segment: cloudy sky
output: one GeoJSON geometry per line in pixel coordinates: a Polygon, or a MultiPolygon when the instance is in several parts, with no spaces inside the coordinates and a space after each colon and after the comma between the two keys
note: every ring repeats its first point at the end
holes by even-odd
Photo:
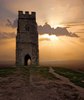
{"type": "Polygon", "coordinates": [[[84,0],[44,0],[46,1],[40,0],[0,0],[0,62],[3,61],[14,61],[15,59],[15,41],[14,34],[18,33],[17,32],[16,28],[16,24],[18,16],[18,10],[27,11],[35,11],[36,13],[36,17],[38,26],[39,36],[39,47],[40,53],[39,51],[40,57],[40,61],[55,60],[83,60],[84,56],[84,0]]]}

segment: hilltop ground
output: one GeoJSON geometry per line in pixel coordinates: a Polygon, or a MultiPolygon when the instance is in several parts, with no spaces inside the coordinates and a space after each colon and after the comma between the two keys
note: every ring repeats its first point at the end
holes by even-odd
{"type": "Polygon", "coordinates": [[[21,67],[15,68],[17,67],[9,68],[0,68],[0,100],[84,100],[84,72],[80,71],[75,71],[68,69],[64,68],[46,67],[36,67],[32,66],[28,67],[28,66],[26,67],[21,67]]]}

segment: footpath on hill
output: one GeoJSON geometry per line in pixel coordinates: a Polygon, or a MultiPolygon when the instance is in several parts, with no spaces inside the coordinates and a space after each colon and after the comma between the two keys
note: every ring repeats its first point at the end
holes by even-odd
{"type": "Polygon", "coordinates": [[[84,96],[83,95],[84,89],[72,84],[68,79],[54,72],[54,71],[51,67],[49,68],[39,68],[41,67],[37,68],[23,67],[17,67],[19,68],[14,68],[13,71],[10,68],[6,70],[4,69],[1,70],[0,79],[0,100],[84,100],[84,96]]]}

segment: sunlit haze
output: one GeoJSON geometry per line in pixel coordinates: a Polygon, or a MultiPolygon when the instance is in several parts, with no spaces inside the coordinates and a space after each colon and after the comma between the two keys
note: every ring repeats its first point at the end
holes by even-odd
{"type": "Polygon", "coordinates": [[[39,26],[41,25],[42,29],[44,24],[45,32],[47,29],[45,24],[47,21],[47,27],[51,29],[47,31],[51,32],[50,33],[44,32],[46,33],[39,33],[39,57],[40,61],[57,61],[77,60],[81,61],[84,60],[84,0],[45,0],[46,1],[40,0],[0,0],[0,62],[4,62],[13,61],[14,63],[15,59],[16,42],[15,38],[11,38],[11,35],[9,34],[17,34],[17,30],[16,23],[18,16],[18,10],[27,11],[35,11],[36,13],[36,18],[38,26],[39,26]],[[56,33],[54,32],[60,32],[58,33],[54,34],[56,33]],[[59,28],[60,26],[60,29],[56,29],[59,28]],[[66,33],[61,33],[64,32],[66,33]],[[75,35],[72,35],[73,34],[75,35]]]}

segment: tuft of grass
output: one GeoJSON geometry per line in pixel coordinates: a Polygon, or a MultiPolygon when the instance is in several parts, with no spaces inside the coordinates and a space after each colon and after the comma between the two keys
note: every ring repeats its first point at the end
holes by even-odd
{"type": "Polygon", "coordinates": [[[64,68],[52,68],[56,71],[55,72],[66,77],[70,79],[70,81],[79,86],[83,87],[84,89],[84,81],[83,83],[84,79],[84,73],[82,72],[83,73],[75,71],[70,69],[64,68]]]}
{"type": "Polygon", "coordinates": [[[16,68],[8,67],[10,68],[0,68],[0,77],[6,77],[12,74],[14,74],[14,73],[16,70],[16,68]]]}
{"type": "Polygon", "coordinates": [[[30,72],[32,74],[39,75],[43,77],[44,78],[51,80],[55,80],[56,78],[53,74],[49,73],[49,68],[47,67],[31,67],[30,72]]]}

